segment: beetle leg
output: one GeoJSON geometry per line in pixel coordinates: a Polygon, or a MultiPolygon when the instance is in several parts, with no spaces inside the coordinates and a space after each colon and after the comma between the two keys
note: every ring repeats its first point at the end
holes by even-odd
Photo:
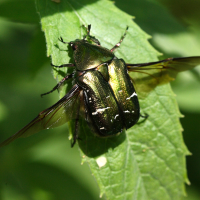
{"type": "Polygon", "coordinates": [[[144,113],[144,115],[139,114],[141,115],[139,116],[143,118],[143,120],[142,121],[137,123],[138,124],[144,123],[149,116],[147,113],[144,113]]]}
{"type": "Polygon", "coordinates": [[[127,31],[129,27],[127,26],[126,30],[120,41],[110,50],[112,52],[117,48],[120,46],[126,35],[127,31]]]}
{"type": "Polygon", "coordinates": [[[78,108],[77,115],[75,123],[75,130],[73,136],[73,140],[71,140],[71,146],[72,148],[75,144],[78,138],[80,140],[79,136],[78,135],[79,120],[80,108],[81,107],[80,104],[82,103],[80,103],[78,108]]]}
{"type": "Polygon", "coordinates": [[[145,119],[146,119],[150,116],[146,113],[143,114],[145,115],[141,115],[140,113],[140,117],[144,118],[145,119]]]}
{"type": "Polygon", "coordinates": [[[41,94],[41,97],[43,97],[43,96],[48,94],[51,93],[59,88],[63,83],[65,81],[73,77],[74,73],[73,73],[71,74],[70,74],[66,76],[59,82],[58,83],[51,91],[41,94]]]}
{"type": "MultiPolygon", "coordinates": [[[[72,148],[75,144],[77,140],[77,139],[81,139],[78,137],[78,128],[79,122],[79,118],[77,118],[75,122],[75,131],[73,135],[73,140],[71,142],[71,146],[72,148]]],[[[79,117],[79,116],[78,115],[78,117],[79,117]]]]}
{"type": "Polygon", "coordinates": [[[73,63],[65,64],[57,66],[51,63],[51,66],[59,68],[66,67],[74,67],[76,65],[73,63]]]}

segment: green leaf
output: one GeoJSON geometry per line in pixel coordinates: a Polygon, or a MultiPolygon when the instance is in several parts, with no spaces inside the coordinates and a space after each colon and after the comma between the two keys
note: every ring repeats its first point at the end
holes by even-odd
{"type": "MultiPolygon", "coordinates": [[[[184,183],[187,179],[185,164],[185,156],[188,152],[183,142],[179,120],[180,115],[175,98],[168,84],[157,87],[146,99],[140,100],[141,112],[149,114],[149,118],[144,122],[136,125],[127,131],[113,138],[103,139],[94,136],[89,129],[85,122],[81,122],[80,132],[81,134],[79,144],[83,162],[87,162],[100,188],[100,196],[105,194],[108,199],[133,199],[142,200],[154,199],[163,200],[174,199],[176,200],[181,199],[184,194],[184,183]]],[[[115,54],[118,58],[122,58],[129,63],[138,63],[156,61],[158,54],[150,45],[146,40],[150,37],[145,33],[132,21],[132,17],[117,9],[112,2],[104,0],[100,1],[76,1],[70,0],[57,3],[50,1],[41,1],[37,0],[37,8],[41,18],[42,26],[47,42],[47,55],[51,57],[54,65],[59,65],[74,62],[71,58],[71,52],[67,46],[57,40],[61,36],[66,43],[83,37],[84,31],[80,25],[92,24],[91,34],[100,40],[101,45],[110,49],[119,41],[128,25],[129,29],[127,36],[120,47],[115,54]]],[[[54,74],[58,81],[62,79],[66,72],[66,68],[61,71],[54,71],[54,74]]],[[[66,90],[64,88],[60,94],[62,96],[66,94],[66,90]]],[[[73,131],[73,125],[69,128],[73,131]]]]}

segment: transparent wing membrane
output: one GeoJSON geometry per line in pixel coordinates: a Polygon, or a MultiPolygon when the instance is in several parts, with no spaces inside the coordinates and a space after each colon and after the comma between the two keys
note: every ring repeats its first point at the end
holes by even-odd
{"type": "Polygon", "coordinates": [[[80,92],[81,90],[78,85],[74,85],[74,87],[61,99],[55,104],[52,106],[39,113],[40,114],[27,125],[15,134],[0,144],[0,147],[4,146],[8,144],[14,140],[20,137],[26,137],[36,133],[42,130],[52,128],[63,125],[65,123],[70,120],[75,119],[76,119],[79,112],[80,96],[80,92]]]}
{"type": "Polygon", "coordinates": [[[161,85],[162,84],[167,83],[175,79],[176,75],[180,72],[188,70],[193,69],[195,66],[200,65],[200,56],[195,56],[197,57],[191,57],[173,58],[169,58],[161,61],[137,64],[126,64],[127,66],[128,71],[130,72],[129,74],[133,81],[134,86],[135,85],[137,92],[140,97],[145,97],[147,93],[154,89],[157,85],[161,85]],[[135,72],[141,72],[139,73],[135,74],[137,73],[135,72]]]}

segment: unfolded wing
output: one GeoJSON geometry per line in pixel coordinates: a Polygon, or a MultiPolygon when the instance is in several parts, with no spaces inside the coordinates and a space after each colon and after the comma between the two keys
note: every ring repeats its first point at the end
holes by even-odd
{"type": "Polygon", "coordinates": [[[145,63],[137,64],[126,64],[129,72],[133,72],[134,73],[129,73],[130,77],[133,79],[137,92],[143,94],[140,96],[142,96],[154,89],[157,85],[161,85],[162,84],[167,83],[175,79],[176,75],[180,72],[188,70],[193,69],[195,66],[200,65],[200,56],[195,56],[197,57],[190,57],[174,58],[170,58],[156,62],[145,63]],[[136,72],[139,72],[136,76],[136,72]]]}
{"type": "Polygon", "coordinates": [[[52,106],[39,113],[39,115],[23,128],[15,134],[0,144],[0,147],[4,146],[8,144],[14,140],[20,137],[27,137],[40,131],[44,129],[47,129],[52,128],[63,125],[65,123],[70,120],[75,119],[76,119],[79,111],[78,111],[80,103],[80,93],[81,89],[78,85],[74,85],[74,87],[61,99],[55,104],[52,106]]]}

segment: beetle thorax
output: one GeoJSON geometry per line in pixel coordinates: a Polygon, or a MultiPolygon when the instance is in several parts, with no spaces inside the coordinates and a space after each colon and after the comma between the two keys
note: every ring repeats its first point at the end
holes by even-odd
{"type": "Polygon", "coordinates": [[[74,42],[71,42],[72,49],[74,50],[74,56],[73,54],[75,64],[77,69],[78,70],[82,71],[91,69],[95,68],[101,64],[110,62],[114,57],[114,54],[108,49],[104,48],[104,47],[93,44],[91,44],[84,40],[78,40],[74,42]]]}

